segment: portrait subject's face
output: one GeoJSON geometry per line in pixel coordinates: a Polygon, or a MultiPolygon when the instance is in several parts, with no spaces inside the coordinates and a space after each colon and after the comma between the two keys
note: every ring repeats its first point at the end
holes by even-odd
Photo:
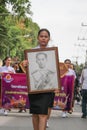
{"type": "Polygon", "coordinates": [[[47,57],[43,54],[39,54],[36,59],[37,64],[38,64],[41,69],[44,68],[45,68],[47,60],[47,57]]]}

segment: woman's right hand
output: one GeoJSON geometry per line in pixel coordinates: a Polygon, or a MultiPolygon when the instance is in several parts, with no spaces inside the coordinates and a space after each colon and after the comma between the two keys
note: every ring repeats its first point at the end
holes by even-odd
{"type": "Polygon", "coordinates": [[[0,72],[0,77],[2,77],[4,73],[2,72],[0,72]]]}

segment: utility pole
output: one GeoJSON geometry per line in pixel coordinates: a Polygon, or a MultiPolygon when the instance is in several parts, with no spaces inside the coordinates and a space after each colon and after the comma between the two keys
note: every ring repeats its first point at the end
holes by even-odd
{"type": "Polygon", "coordinates": [[[81,48],[84,48],[85,50],[85,64],[87,61],[87,24],[85,23],[81,23],[82,29],[84,28],[85,30],[85,34],[84,35],[82,33],[81,35],[83,35],[81,38],[81,36],[80,37],[79,35],[77,40],[81,42],[74,45],[77,46],[81,48]]]}

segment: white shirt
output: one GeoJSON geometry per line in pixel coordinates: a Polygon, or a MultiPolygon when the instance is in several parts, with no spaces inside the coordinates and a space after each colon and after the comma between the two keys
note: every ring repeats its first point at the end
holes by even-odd
{"type": "MultiPolygon", "coordinates": [[[[36,49],[41,48],[39,44],[38,46],[37,46],[34,48],[32,49],[36,49]]],[[[46,47],[46,48],[49,47],[51,47],[48,43],[46,47]]]]}
{"type": "Polygon", "coordinates": [[[84,70],[83,68],[80,79],[80,83],[82,84],[82,89],[87,89],[87,68],[85,68],[84,70]]]}
{"type": "Polygon", "coordinates": [[[76,75],[74,70],[70,68],[69,68],[67,73],[65,74],[68,76],[74,76],[76,80],[76,75]]]}
{"type": "Polygon", "coordinates": [[[9,66],[3,66],[1,67],[0,68],[0,73],[15,73],[15,71],[13,67],[9,66]]]}

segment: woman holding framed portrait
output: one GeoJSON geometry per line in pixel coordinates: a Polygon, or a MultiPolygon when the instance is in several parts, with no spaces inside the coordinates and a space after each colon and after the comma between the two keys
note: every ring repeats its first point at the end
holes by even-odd
{"type": "MultiPolygon", "coordinates": [[[[28,84],[29,88],[29,93],[30,111],[31,115],[32,113],[32,118],[33,126],[34,130],[46,130],[46,126],[49,113],[51,112],[51,108],[53,107],[54,98],[55,94],[54,91],[58,89],[58,84],[59,84],[58,80],[57,82],[58,78],[57,76],[59,76],[58,67],[53,65],[52,66],[54,67],[52,68],[51,66],[51,70],[45,68],[47,63],[47,56],[48,52],[50,55],[51,50],[48,45],[48,43],[50,39],[50,33],[47,29],[43,28],[44,29],[39,30],[38,35],[38,46],[34,49],[29,50],[29,52],[31,52],[29,56],[28,50],[25,50],[25,56],[28,61],[29,59],[29,64],[27,73],[28,76],[27,77],[29,80],[28,84]],[[37,69],[31,72],[32,69],[35,68],[37,67],[31,67],[36,64],[31,64],[36,62],[37,66],[38,64],[39,69],[37,69]],[[56,86],[52,84],[54,84],[53,79],[57,79],[56,81],[56,86]],[[54,68],[58,69],[56,70],[56,78],[55,77],[55,71],[53,71],[53,69],[54,68]],[[32,80],[33,77],[33,82],[32,80]],[[34,86],[33,88],[31,87],[34,86]],[[46,54],[45,52],[46,50],[46,54]],[[35,58],[34,56],[35,54],[35,58]],[[32,75],[32,79],[31,77],[32,75]],[[34,92],[33,90],[34,88],[34,92]]],[[[58,55],[57,53],[57,58],[55,58],[56,63],[58,63],[58,55]]],[[[54,60],[53,58],[49,64],[48,62],[48,67],[51,63],[52,64],[52,60],[54,60]]],[[[53,51],[54,55],[56,55],[53,47],[52,53],[53,51]]]]}

